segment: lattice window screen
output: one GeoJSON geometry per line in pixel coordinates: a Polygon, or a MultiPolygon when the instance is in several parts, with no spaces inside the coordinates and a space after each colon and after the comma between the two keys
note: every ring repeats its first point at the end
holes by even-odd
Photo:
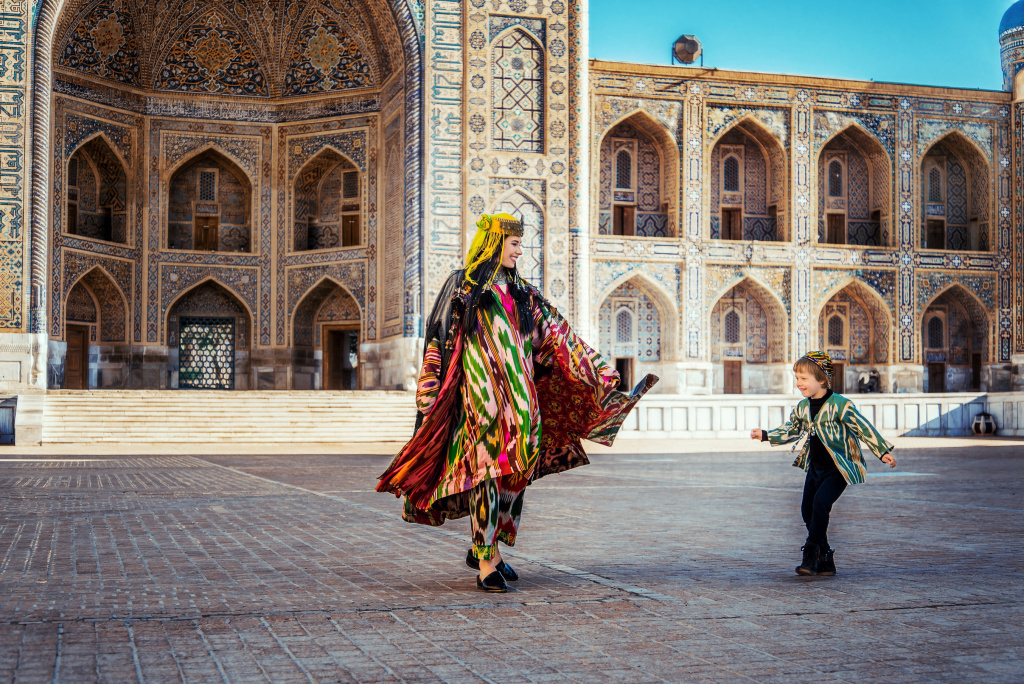
{"type": "Polygon", "coordinates": [[[496,42],[492,54],[492,75],[493,79],[492,106],[493,123],[492,136],[494,149],[514,151],[543,152],[544,78],[543,74],[544,54],[540,45],[524,31],[516,28],[496,42]]]}
{"type": "Polygon", "coordinates": [[[735,344],[740,342],[741,334],[741,320],[739,315],[736,310],[730,310],[726,315],[724,320],[725,332],[724,338],[727,344],[735,344]]]}
{"type": "Polygon", "coordinates": [[[632,313],[627,310],[620,310],[616,316],[616,337],[617,343],[626,344],[633,342],[633,318],[632,313]]]}
{"type": "Polygon", "coordinates": [[[937,167],[933,167],[929,174],[929,202],[943,202],[942,183],[942,177],[941,172],[937,167]]]}
{"type": "Polygon", "coordinates": [[[632,155],[626,150],[620,150],[616,156],[616,189],[632,189],[632,155]]]}
{"type": "Polygon", "coordinates": [[[359,174],[357,170],[343,173],[343,198],[347,199],[356,198],[359,196],[359,174]]]}
{"type": "Polygon", "coordinates": [[[838,161],[833,161],[829,164],[828,177],[829,197],[843,197],[843,165],[838,161]]]}
{"type": "Polygon", "coordinates": [[[733,156],[728,156],[724,162],[723,175],[723,189],[728,192],[736,192],[740,190],[740,181],[739,160],[733,156]]]}
{"type": "Polygon", "coordinates": [[[828,322],[828,345],[834,347],[842,346],[844,341],[844,321],[841,316],[836,315],[831,317],[828,322]]]}
{"type": "Polygon", "coordinates": [[[198,182],[198,200],[203,201],[212,202],[216,201],[216,191],[217,175],[215,171],[200,171],[198,182]]]}
{"type": "Polygon", "coordinates": [[[78,158],[72,158],[69,163],[68,170],[68,186],[77,186],[78,182],[78,158]]]}
{"type": "Polygon", "coordinates": [[[928,347],[934,349],[940,349],[944,347],[944,327],[942,319],[938,316],[933,316],[929,321],[927,326],[928,340],[928,347]]]}

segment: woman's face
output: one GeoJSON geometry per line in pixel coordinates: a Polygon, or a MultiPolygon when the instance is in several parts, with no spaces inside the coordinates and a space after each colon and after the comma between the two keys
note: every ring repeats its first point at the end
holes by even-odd
{"type": "Polygon", "coordinates": [[[501,261],[502,266],[510,269],[516,267],[516,261],[523,253],[521,246],[522,238],[515,236],[507,236],[504,242],[501,261]]]}

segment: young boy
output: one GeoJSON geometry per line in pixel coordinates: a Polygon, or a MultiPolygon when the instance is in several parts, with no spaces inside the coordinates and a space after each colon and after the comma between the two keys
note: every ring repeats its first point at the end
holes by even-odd
{"type": "Polygon", "coordinates": [[[808,432],[809,436],[793,465],[807,471],[801,507],[802,516],[808,531],[801,564],[795,570],[800,575],[836,575],[833,553],[827,539],[827,531],[831,509],[848,484],[864,483],[865,468],[858,440],[863,441],[875,455],[892,468],[896,467],[896,460],[891,453],[894,448],[855,408],[852,402],[831,390],[833,369],[831,357],[823,351],[811,351],[796,361],[793,368],[798,388],[805,398],[799,402],[786,424],[773,430],[752,429],[751,438],[769,442],[772,446],[794,442],[808,432]]]}

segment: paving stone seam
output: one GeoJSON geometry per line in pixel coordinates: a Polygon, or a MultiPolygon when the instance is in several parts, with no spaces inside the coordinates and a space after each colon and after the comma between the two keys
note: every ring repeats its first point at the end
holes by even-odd
{"type": "MultiPolygon", "coordinates": [[[[678,603],[679,599],[633,585],[627,584],[532,555],[511,551],[510,556],[519,557],[552,570],[630,594],[669,603],[678,603]]],[[[344,498],[304,488],[300,486],[276,481],[233,468],[214,463],[195,457],[200,462],[263,481],[304,492],[316,496],[332,500],[383,517],[392,517],[386,513],[344,498]]],[[[433,531],[448,537],[465,541],[465,536],[434,527],[433,531]]]]}

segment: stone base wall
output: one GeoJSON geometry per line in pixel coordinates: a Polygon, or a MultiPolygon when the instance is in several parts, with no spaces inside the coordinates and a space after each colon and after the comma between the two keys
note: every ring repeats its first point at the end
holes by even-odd
{"type": "Polygon", "coordinates": [[[360,349],[360,376],[363,389],[401,390],[415,390],[422,361],[423,347],[423,338],[400,338],[384,342],[361,344],[360,349]]]}

